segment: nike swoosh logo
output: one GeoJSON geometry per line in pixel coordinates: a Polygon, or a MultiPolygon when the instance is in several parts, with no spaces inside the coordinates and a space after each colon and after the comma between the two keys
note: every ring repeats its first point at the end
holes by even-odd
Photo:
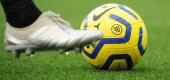
{"type": "Polygon", "coordinates": [[[114,8],[115,7],[112,7],[106,10],[100,14],[96,16],[94,13],[93,20],[96,21],[104,15],[105,13],[114,8]]]}

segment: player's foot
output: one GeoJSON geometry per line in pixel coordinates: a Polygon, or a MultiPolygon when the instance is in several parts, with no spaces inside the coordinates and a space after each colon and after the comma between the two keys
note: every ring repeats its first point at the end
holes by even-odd
{"type": "Polygon", "coordinates": [[[49,11],[50,12],[45,12],[31,25],[27,27],[23,28],[15,28],[11,26],[11,25],[7,23],[6,26],[5,36],[6,50],[11,52],[15,54],[16,57],[19,57],[20,53],[28,53],[26,54],[31,55],[36,51],[56,50],[60,50],[64,51],[74,49],[84,45],[101,38],[103,36],[102,32],[98,31],[90,30],[84,31],[76,30],[71,27],[69,23],[60,18],[59,15],[49,11]]]}

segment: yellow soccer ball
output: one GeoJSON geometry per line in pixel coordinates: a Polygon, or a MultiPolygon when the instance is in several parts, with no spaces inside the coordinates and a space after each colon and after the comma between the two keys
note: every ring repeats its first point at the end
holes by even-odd
{"type": "Polygon", "coordinates": [[[81,26],[81,30],[98,30],[103,32],[104,37],[96,42],[96,45],[88,44],[90,45],[85,45],[82,49],[82,53],[85,59],[92,65],[97,68],[107,70],[111,70],[115,69],[116,70],[122,69],[124,70],[131,69],[140,61],[144,54],[145,50],[147,46],[147,31],[144,23],[142,19],[135,11],[128,7],[124,5],[120,4],[115,4],[109,3],[111,4],[106,4],[99,7],[95,9],[87,15],[81,26]]]}

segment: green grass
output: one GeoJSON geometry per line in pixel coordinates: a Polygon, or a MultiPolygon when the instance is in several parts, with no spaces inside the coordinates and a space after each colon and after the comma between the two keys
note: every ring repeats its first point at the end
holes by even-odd
{"type": "Polygon", "coordinates": [[[34,0],[38,6],[42,11],[51,10],[58,13],[62,14],[63,18],[71,22],[76,28],[80,28],[79,27],[83,19],[91,10],[100,5],[107,3],[121,3],[129,6],[138,12],[142,16],[145,23],[147,27],[149,35],[149,41],[148,48],[144,56],[143,60],[130,71],[104,71],[95,69],[86,62],[83,58],[81,54],[77,54],[73,51],[71,55],[59,54],[56,52],[44,52],[35,54],[35,57],[31,58],[22,55],[20,59],[15,58],[4,50],[3,40],[5,17],[2,9],[0,6],[0,64],[0,80],[71,80],[115,80],[146,80],[170,80],[170,60],[169,62],[170,54],[170,46],[169,48],[170,43],[169,39],[170,21],[169,17],[170,11],[170,4],[169,6],[170,1],[166,0],[48,0],[50,1],[44,0],[34,0]]]}

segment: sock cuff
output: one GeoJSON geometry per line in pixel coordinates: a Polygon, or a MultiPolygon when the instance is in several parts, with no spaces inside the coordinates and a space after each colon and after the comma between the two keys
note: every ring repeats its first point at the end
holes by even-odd
{"type": "Polygon", "coordinates": [[[16,12],[18,12],[29,6],[31,6],[29,5],[33,3],[32,0],[1,0],[1,3],[4,8],[4,12],[5,11],[7,15],[10,15],[16,12]],[[16,4],[17,4],[17,5],[16,6],[16,4]],[[5,10],[5,8],[6,8],[6,9],[5,10]]]}

